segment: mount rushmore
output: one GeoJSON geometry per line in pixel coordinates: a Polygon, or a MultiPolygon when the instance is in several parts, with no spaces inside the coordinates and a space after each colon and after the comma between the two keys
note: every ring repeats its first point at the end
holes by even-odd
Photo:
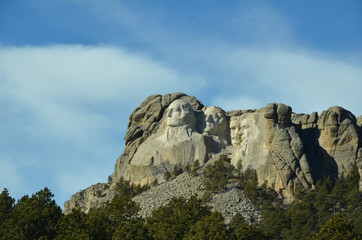
{"type": "Polygon", "coordinates": [[[65,203],[64,212],[69,212],[74,208],[79,208],[86,212],[93,207],[97,207],[114,197],[117,183],[124,180],[134,184],[149,185],[156,182],[160,184],[166,181],[165,172],[172,172],[175,167],[180,168],[191,165],[197,160],[202,166],[215,156],[222,154],[233,166],[244,169],[255,169],[258,177],[259,184],[265,183],[279,193],[285,199],[292,198],[298,189],[302,188],[308,191],[314,188],[316,181],[328,175],[333,179],[349,172],[354,164],[357,164],[360,174],[362,174],[362,116],[357,118],[350,112],[338,106],[331,107],[321,113],[301,114],[293,113],[292,108],[283,104],[271,103],[260,109],[254,110],[238,110],[225,112],[222,108],[213,106],[209,107],[205,106],[196,98],[182,93],[174,93],[162,95],[152,95],[142,102],[130,115],[126,134],[124,138],[125,144],[124,151],[116,162],[113,173],[107,183],[99,183],[91,186],[75,194],[65,203]]]}

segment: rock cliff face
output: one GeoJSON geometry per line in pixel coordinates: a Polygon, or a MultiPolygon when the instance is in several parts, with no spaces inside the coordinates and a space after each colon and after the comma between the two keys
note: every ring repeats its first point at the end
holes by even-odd
{"type": "Polygon", "coordinates": [[[165,172],[172,172],[174,168],[183,168],[187,165],[192,165],[197,159],[202,166],[211,158],[221,152],[228,154],[230,162],[235,166],[244,170],[251,168],[256,170],[260,184],[265,183],[276,190],[287,200],[291,200],[295,192],[299,189],[311,190],[318,179],[328,175],[335,178],[350,171],[353,164],[357,164],[362,175],[362,127],[362,116],[358,118],[348,111],[340,107],[332,107],[318,115],[315,111],[310,114],[299,114],[293,113],[291,107],[281,104],[273,103],[257,110],[243,110],[226,112],[219,107],[206,107],[196,98],[180,93],[162,95],[153,95],[149,97],[137,108],[130,115],[127,131],[125,137],[125,148],[121,156],[117,159],[112,177],[108,183],[97,184],[73,195],[71,199],[65,203],[64,212],[69,212],[72,208],[77,207],[87,212],[92,207],[97,207],[109,200],[114,196],[117,183],[123,179],[132,183],[142,185],[165,182],[165,172]]]}
{"type": "Polygon", "coordinates": [[[314,182],[311,171],[309,161],[306,155],[301,138],[297,131],[296,127],[291,120],[291,108],[282,104],[269,104],[263,108],[252,112],[231,112],[231,121],[230,121],[232,141],[232,149],[233,155],[232,160],[232,164],[236,166],[240,163],[244,169],[250,168],[256,169],[260,185],[265,182],[279,192],[286,198],[290,198],[298,188],[311,189],[314,182]]]}

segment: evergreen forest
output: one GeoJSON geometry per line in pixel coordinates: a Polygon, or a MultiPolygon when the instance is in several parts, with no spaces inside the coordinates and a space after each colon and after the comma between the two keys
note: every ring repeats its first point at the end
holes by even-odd
{"type": "MultiPolygon", "coordinates": [[[[251,224],[246,222],[240,214],[235,215],[228,225],[219,212],[211,211],[205,204],[207,196],[200,199],[195,195],[189,199],[179,198],[174,198],[166,205],[152,211],[151,215],[145,219],[138,216],[139,207],[131,198],[143,190],[124,181],[119,186],[119,194],[110,202],[98,209],[92,209],[87,214],[75,209],[69,214],[65,215],[53,199],[54,195],[47,187],[29,196],[27,194],[17,201],[10,196],[8,190],[4,189],[0,195],[0,240],[58,240],[62,239],[77,240],[119,240],[123,239],[158,240],[182,239],[191,240],[211,239],[216,240],[298,240],[302,239],[313,240],[362,240],[362,193],[359,189],[359,182],[360,176],[356,165],[352,171],[346,176],[342,176],[335,181],[327,177],[318,181],[314,190],[309,192],[300,191],[291,204],[285,204],[275,192],[264,186],[258,186],[256,172],[249,170],[235,177],[239,182],[239,187],[244,190],[245,195],[262,211],[262,219],[251,224]]],[[[225,182],[235,171],[231,169],[220,160],[204,170],[205,185],[210,195],[214,192],[221,191],[225,188],[225,182]]]]}

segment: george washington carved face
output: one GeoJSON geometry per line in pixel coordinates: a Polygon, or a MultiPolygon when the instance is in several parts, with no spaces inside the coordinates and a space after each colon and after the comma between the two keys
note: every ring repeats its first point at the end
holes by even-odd
{"type": "Polygon", "coordinates": [[[188,102],[187,101],[178,99],[174,101],[169,105],[167,115],[167,125],[171,127],[178,127],[186,125],[192,125],[195,121],[196,119],[192,108],[188,102]]]}

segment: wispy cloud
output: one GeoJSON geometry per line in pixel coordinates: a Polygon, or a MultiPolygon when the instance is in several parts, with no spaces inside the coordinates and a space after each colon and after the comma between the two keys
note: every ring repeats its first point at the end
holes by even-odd
{"type": "Polygon", "coordinates": [[[238,92],[244,93],[245,96],[252,95],[253,97],[266,102],[282,102],[292,106],[298,112],[322,111],[334,105],[339,105],[348,109],[356,114],[362,114],[359,104],[359,89],[362,89],[362,66],[355,62],[350,62],[347,58],[299,48],[280,48],[282,47],[264,48],[237,47],[232,52],[224,53],[219,53],[226,73],[231,72],[233,77],[223,82],[224,84],[233,86],[233,94],[223,96],[225,102],[229,102],[228,98],[233,99],[238,97],[238,92]],[[238,80],[234,80],[236,76],[240,76],[238,80]]]}
{"type": "Polygon", "coordinates": [[[170,2],[141,4],[114,0],[108,1],[84,0],[48,1],[42,0],[29,3],[41,16],[46,17],[53,32],[49,34],[35,23],[34,35],[44,34],[44,42],[53,40],[52,35],[59,36],[60,42],[80,42],[73,39],[88,39],[84,44],[25,46],[0,46],[0,153],[0,187],[7,187],[20,194],[26,188],[31,189],[49,184],[61,202],[66,200],[70,194],[99,181],[104,181],[112,171],[115,160],[122,151],[122,142],[129,114],[136,107],[149,95],[181,91],[197,97],[207,105],[218,105],[227,110],[257,108],[271,102],[281,102],[291,106],[297,112],[321,111],[333,105],[340,105],[358,115],[362,114],[359,91],[362,87],[362,55],[357,52],[352,54],[327,50],[322,51],[299,42],[293,22],[277,8],[250,0],[239,4],[232,2],[205,6],[203,2],[195,2],[195,6],[179,5],[170,2]],[[36,183],[29,181],[36,175],[45,176],[36,183]],[[57,10],[66,12],[64,22],[57,18],[63,14],[57,10]]]}
{"type": "MultiPolygon", "coordinates": [[[[64,188],[64,175],[75,169],[79,176],[79,184],[74,179],[73,184],[64,189],[69,195],[69,187],[78,192],[80,183],[84,188],[84,176],[88,176],[90,184],[98,179],[100,175],[104,175],[104,181],[113,167],[116,157],[122,150],[121,140],[124,134],[128,117],[131,111],[146,97],[151,94],[190,90],[190,85],[198,89],[203,85],[203,81],[195,81],[195,77],[184,75],[169,67],[144,55],[129,52],[119,47],[105,46],[89,47],[78,45],[54,45],[41,47],[0,47],[0,106],[4,109],[0,128],[2,133],[0,140],[3,154],[8,154],[7,158],[23,159],[35,151],[38,164],[60,175],[53,179],[55,183],[60,179],[59,187],[64,188]],[[95,168],[99,171],[97,175],[93,174],[95,168]],[[117,136],[111,140],[108,136],[117,136]],[[93,173],[83,175],[82,172],[93,173]],[[14,151],[4,151],[10,148],[14,151]],[[104,160],[108,164],[101,164],[104,160]]],[[[15,181],[1,182],[1,187],[16,188],[15,181]]],[[[21,176],[22,172],[17,171],[16,167],[7,172],[14,176],[21,176]]],[[[9,165],[2,158],[1,165],[9,165]]]]}
{"type": "Polygon", "coordinates": [[[225,16],[226,20],[230,26],[230,30],[234,32],[235,36],[238,36],[239,42],[245,42],[254,45],[275,45],[288,44],[295,41],[294,37],[293,27],[286,17],[276,9],[265,3],[252,1],[247,1],[247,3],[242,3],[232,10],[231,14],[225,16]]]}

